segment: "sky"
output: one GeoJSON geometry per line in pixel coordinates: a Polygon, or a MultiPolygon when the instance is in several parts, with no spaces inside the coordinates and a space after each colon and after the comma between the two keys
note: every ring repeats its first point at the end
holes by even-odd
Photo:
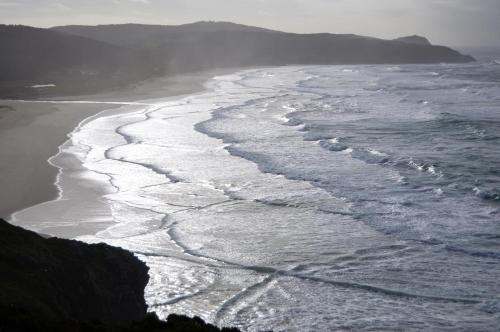
{"type": "Polygon", "coordinates": [[[21,24],[42,27],[48,27],[57,25],[80,24],[93,25],[97,24],[136,23],[175,25],[203,20],[227,21],[298,33],[328,32],[333,33],[351,33],[388,39],[416,34],[428,37],[432,43],[453,46],[500,46],[500,0],[0,0],[0,24],[21,24]]]}

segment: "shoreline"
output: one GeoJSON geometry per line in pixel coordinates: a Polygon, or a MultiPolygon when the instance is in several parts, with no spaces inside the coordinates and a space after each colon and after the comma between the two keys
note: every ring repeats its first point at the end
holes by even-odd
{"type": "Polygon", "coordinates": [[[50,163],[50,159],[60,153],[60,147],[65,144],[73,131],[88,119],[97,117],[109,111],[114,112],[124,107],[147,105],[147,101],[153,99],[178,97],[203,91],[205,83],[214,76],[239,70],[235,69],[213,70],[148,80],[121,90],[92,95],[87,95],[39,100],[0,100],[0,159],[9,161],[0,164],[0,172],[4,175],[0,179],[0,185],[3,189],[0,195],[0,217],[10,220],[14,214],[34,206],[58,199],[57,178],[60,170],[50,163]]]}
{"type": "Polygon", "coordinates": [[[9,101],[1,100],[0,104],[9,107],[12,111],[0,118],[0,158],[6,162],[0,163],[0,171],[2,175],[0,179],[0,185],[3,189],[0,195],[0,216],[9,219],[12,213],[24,208],[41,203],[56,197],[58,193],[57,189],[53,184],[58,171],[46,161],[58,152],[58,146],[67,140],[67,135],[78,122],[84,118],[111,108],[110,105],[103,106],[98,104],[70,105],[47,103],[29,103],[18,101],[9,101]]]}

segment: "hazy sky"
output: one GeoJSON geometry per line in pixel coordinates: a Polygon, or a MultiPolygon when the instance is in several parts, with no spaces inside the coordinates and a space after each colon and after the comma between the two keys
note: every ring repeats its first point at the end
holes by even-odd
{"type": "Polygon", "coordinates": [[[70,24],[96,24],[133,22],[159,24],[179,24],[202,20],[217,20],[230,21],[288,31],[305,33],[314,32],[351,33],[387,38],[416,34],[425,35],[435,43],[454,46],[461,45],[493,45],[500,46],[500,0],[0,0],[0,23],[11,24],[22,24],[43,27],[70,24]]]}

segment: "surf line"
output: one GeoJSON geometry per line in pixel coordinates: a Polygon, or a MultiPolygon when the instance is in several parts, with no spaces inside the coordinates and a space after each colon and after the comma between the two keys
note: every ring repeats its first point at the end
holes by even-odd
{"type": "Polygon", "coordinates": [[[62,104],[97,104],[120,105],[127,105],[148,106],[152,106],[156,104],[153,104],[149,103],[133,102],[126,102],[104,101],[81,101],[59,100],[8,100],[8,99],[4,101],[12,101],[26,103],[39,103],[62,104]]]}

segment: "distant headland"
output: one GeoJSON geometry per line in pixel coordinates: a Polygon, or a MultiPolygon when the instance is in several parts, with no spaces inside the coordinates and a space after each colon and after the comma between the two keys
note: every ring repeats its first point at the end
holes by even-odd
{"type": "Polygon", "coordinates": [[[43,29],[17,25],[0,25],[0,42],[2,46],[0,57],[0,98],[18,98],[91,93],[119,87],[149,78],[217,68],[229,68],[259,66],[305,65],[438,63],[445,62],[449,63],[472,62],[473,58],[446,47],[432,45],[425,37],[415,36],[405,37],[393,40],[386,40],[348,34],[294,34],[226,22],[197,22],[190,24],[173,26],[130,24],[87,26],[70,25],[43,29]]]}

